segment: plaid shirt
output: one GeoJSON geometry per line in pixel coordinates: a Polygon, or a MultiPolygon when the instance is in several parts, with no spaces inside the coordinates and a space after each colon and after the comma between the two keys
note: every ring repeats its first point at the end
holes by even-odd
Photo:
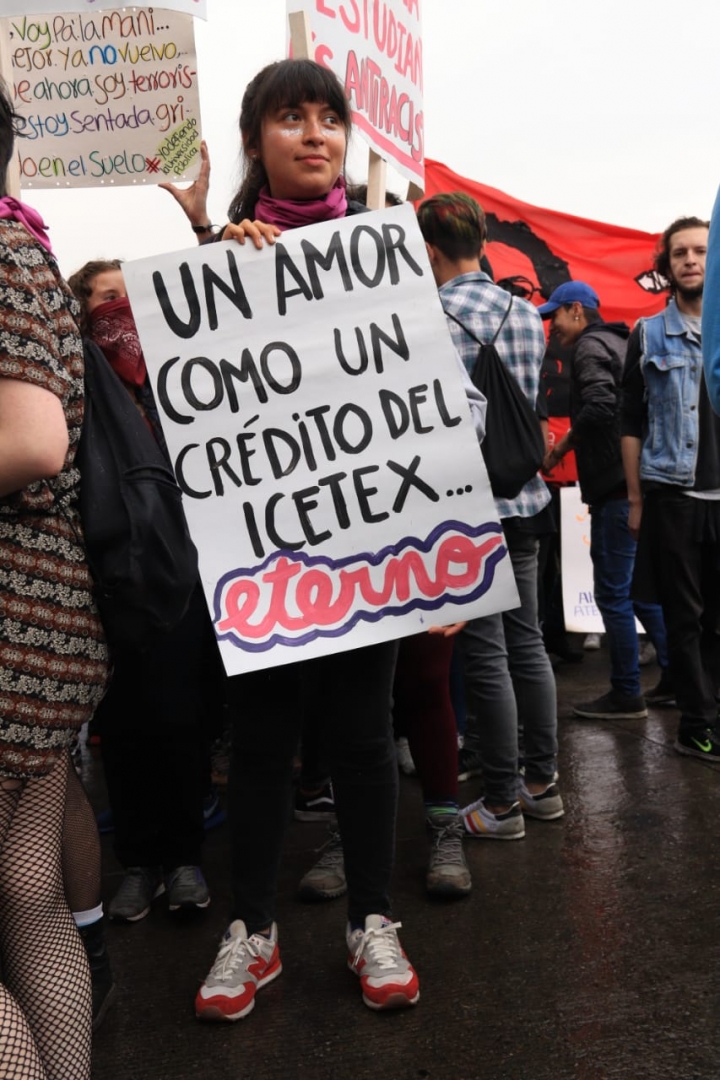
{"type": "MultiPolygon", "coordinates": [[[[529,401],[536,407],[539,388],[540,372],[546,346],[541,318],[532,304],[514,296],[511,310],[495,343],[499,356],[515,377],[529,401]]],[[[443,308],[465,324],[484,342],[489,342],[495,333],[510,302],[509,294],[494,284],[486,273],[479,271],[460,275],[440,287],[439,294],[443,308]]],[[[543,480],[538,475],[529,481],[514,499],[495,499],[498,517],[532,517],[541,511],[550,500],[550,494],[543,480]]],[[[448,326],[454,343],[469,373],[473,370],[478,351],[478,344],[448,317],[448,326]]]]}

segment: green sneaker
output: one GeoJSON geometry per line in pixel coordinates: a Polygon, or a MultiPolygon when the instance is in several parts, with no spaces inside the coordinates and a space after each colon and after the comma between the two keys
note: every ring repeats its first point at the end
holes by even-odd
{"type": "Polygon", "coordinates": [[[709,728],[702,732],[679,732],[674,745],[675,750],[682,755],[691,756],[710,761],[720,761],[720,739],[713,729],[709,728]]]}

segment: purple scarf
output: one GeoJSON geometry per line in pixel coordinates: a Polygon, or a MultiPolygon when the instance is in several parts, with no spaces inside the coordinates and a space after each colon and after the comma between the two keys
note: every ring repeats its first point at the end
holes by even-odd
{"type": "Polygon", "coordinates": [[[46,226],[40,214],[30,206],[10,196],[0,197],[0,219],[12,219],[24,226],[27,230],[48,252],[52,253],[52,249],[46,226]]]}
{"type": "Polygon", "coordinates": [[[344,217],[347,209],[346,187],[344,177],[340,176],[327,195],[317,199],[303,200],[273,199],[267,186],[261,189],[255,208],[254,215],[256,219],[266,223],[275,225],[284,230],[313,224],[328,220],[344,217]]]}

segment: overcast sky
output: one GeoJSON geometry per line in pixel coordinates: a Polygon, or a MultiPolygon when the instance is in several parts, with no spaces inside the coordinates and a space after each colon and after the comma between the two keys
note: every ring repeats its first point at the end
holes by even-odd
{"type": "MultiPolygon", "coordinates": [[[[538,205],[648,231],[658,231],[681,213],[709,216],[720,177],[720,62],[720,4],[713,0],[682,4],[665,0],[489,0],[422,0],[424,29],[426,153],[464,175],[538,205]]],[[[222,222],[237,176],[237,117],[244,85],[262,65],[285,54],[285,0],[209,0],[209,22],[196,24],[204,133],[210,145],[213,167],[210,211],[213,222],[222,222]]],[[[50,223],[54,245],[66,275],[90,257],[132,258],[193,245],[192,233],[170,196],[154,188],[24,193],[50,223]]],[[[364,145],[359,137],[352,159],[355,180],[363,180],[364,145]]],[[[395,178],[395,188],[404,195],[402,180],[395,178]]]]}

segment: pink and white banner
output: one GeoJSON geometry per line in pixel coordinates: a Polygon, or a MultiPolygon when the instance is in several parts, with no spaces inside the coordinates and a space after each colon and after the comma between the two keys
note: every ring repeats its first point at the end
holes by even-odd
{"type": "Polygon", "coordinates": [[[312,35],[314,59],[334,71],[345,87],[351,106],[355,126],[377,153],[420,189],[424,189],[423,57],[420,0],[287,0],[288,14],[302,10],[308,13],[312,35]]]}

